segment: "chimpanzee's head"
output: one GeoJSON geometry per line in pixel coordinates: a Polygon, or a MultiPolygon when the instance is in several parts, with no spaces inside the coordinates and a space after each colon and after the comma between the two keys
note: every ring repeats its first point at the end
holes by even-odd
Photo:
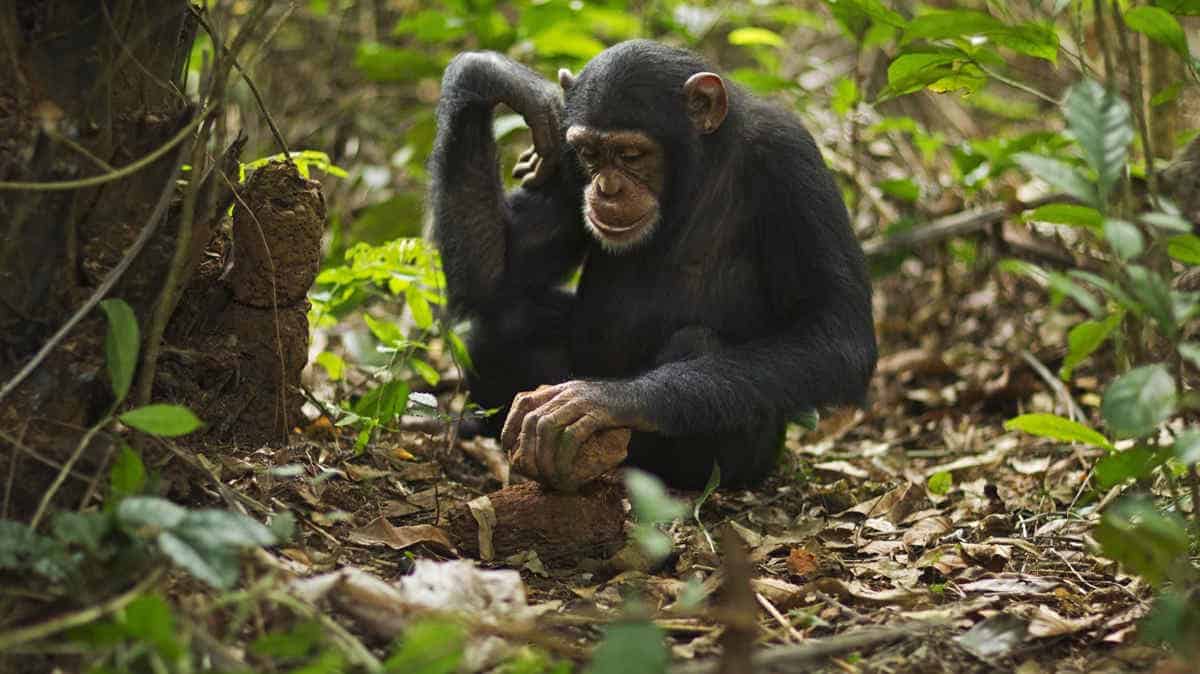
{"type": "Polygon", "coordinates": [[[584,192],[584,219],[588,228],[607,250],[617,252],[629,249],[648,239],[665,216],[669,218],[685,187],[679,177],[698,160],[701,137],[717,132],[730,109],[723,79],[709,71],[705,63],[688,52],[647,41],[629,41],[606,50],[589,62],[577,78],[565,69],[558,74],[565,96],[567,140],[589,179],[584,192]]]}

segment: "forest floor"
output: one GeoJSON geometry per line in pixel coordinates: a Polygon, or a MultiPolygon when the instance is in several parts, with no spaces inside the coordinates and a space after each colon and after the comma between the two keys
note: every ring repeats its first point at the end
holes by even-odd
{"type": "MultiPolygon", "coordinates": [[[[830,411],[815,432],[791,431],[780,467],[766,484],[751,490],[717,490],[691,515],[668,527],[675,550],[660,568],[622,571],[597,559],[555,564],[526,555],[480,566],[519,569],[528,603],[541,615],[535,642],[561,654],[576,654],[599,640],[601,625],[618,618],[631,592],[665,632],[675,662],[715,657],[729,619],[720,610],[676,611],[692,577],[709,593],[720,585],[725,565],[712,542],[729,523],[747,543],[757,615],[757,648],[781,655],[776,671],[903,672],[979,671],[1061,672],[1185,671],[1137,639],[1137,622],[1150,608],[1150,590],[1093,552],[1089,531],[1119,489],[1098,493],[1089,478],[1096,451],[1005,431],[1003,421],[1022,412],[1089,410],[1099,403],[1099,379],[1079,371],[1070,390],[1056,383],[1068,321],[1046,305],[1042,290],[1028,282],[952,261],[926,266],[911,257],[898,271],[876,282],[876,313],[882,353],[868,409],[830,411]],[[832,658],[810,659],[820,644],[831,645],[832,658]],[[851,634],[868,635],[862,642],[837,641],[851,634]]],[[[236,451],[211,449],[203,461],[223,485],[270,506],[291,508],[299,520],[297,540],[274,553],[276,562],[302,577],[354,566],[390,583],[412,570],[413,559],[453,559],[439,528],[450,508],[500,487],[507,470],[492,439],[459,440],[449,448],[445,435],[408,431],[383,436],[355,455],[352,437],[320,419],[298,434],[289,448],[236,451]]],[[[340,621],[363,633],[362,596],[341,603],[340,621]]],[[[220,498],[206,487],[195,499],[220,498]]]]}

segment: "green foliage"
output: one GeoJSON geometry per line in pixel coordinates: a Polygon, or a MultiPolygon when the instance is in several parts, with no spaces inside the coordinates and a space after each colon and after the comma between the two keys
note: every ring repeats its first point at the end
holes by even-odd
{"type": "Polygon", "coordinates": [[[584,674],[660,674],[665,671],[669,661],[669,655],[663,643],[664,634],[660,628],[653,624],[645,621],[626,621],[612,624],[604,628],[604,639],[594,652],[592,661],[584,674]]]}
{"type": "Polygon", "coordinates": [[[669,554],[671,549],[671,539],[654,526],[683,517],[688,511],[687,504],[670,496],[662,482],[651,474],[635,469],[626,469],[625,474],[625,483],[637,522],[633,537],[647,557],[653,560],[661,560],[669,554]]]}
{"type": "Polygon", "coordinates": [[[161,552],[174,562],[204,582],[218,589],[228,589],[236,583],[240,569],[238,557],[241,550],[253,547],[276,544],[276,535],[268,528],[246,516],[222,510],[189,510],[161,498],[136,495],[122,500],[116,511],[117,523],[130,535],[136,538],[154,541],[161,552]]]}
{"type": "Polygon", "coordinates": [[[1162,363],[1137,368],[1123,375],[1110,384],[1105,392],[1101,411],[1109,428],[1119,437],[1140,437],[1150,435],[1158,426],[1175,412],[1176,402],[1176,390],[1174,380],[1162,363]]]}
{"type": "Polygon", "coordinates": [[[110,381],[117,403],[123,401],[129,390],[136,369],[140,342],[139,328],[132,308],[122,299],[110,298],[101,302],[99,306],[106,314],[108,326],[105,344],[106,363],[110,381]]]}
{"type": "Polygon", "coordinates": [[[405,631],[403,638],[385,663],[385,671],[397,674],[451,674],[458,671],[466,639],[466,633],[461,625],[453,621],[426,619],[409,626],[405,631]]]}
{"type": "Polygon", "coordinates": [[[1111,442],[1101,434],[1080,423],[1056,415],[1039,413],[1021,415],[1006,422],[1004,426],[1006,430],[1017,430],[1033,435],[1069,442],[1078,442],[1108,449],[1113,449],[1111,442]]]}
{"type": "Polygon", "coordinates": [[[950,472],[946,471],[939,471],[930,476],[926,486],[930,493],[940,496],[948,494],[953,485],[953,478],[950,472]]]}
{"type": "Polygon", "coordinates": [[[202,422],[186,407],[168,404],[150,404],[119,415],[118,419],[130,427],[151,435],[162,437],[175,437],[188,434],[202,427],[202,422]]]}

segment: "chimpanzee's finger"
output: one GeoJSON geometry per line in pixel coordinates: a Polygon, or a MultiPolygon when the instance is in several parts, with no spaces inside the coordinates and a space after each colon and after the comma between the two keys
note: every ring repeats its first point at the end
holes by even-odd
{"type": "Polygon", "coordinates": [[[513,449],[521,430],[524,417],[546,401],[553,398],[557,391],[556,387],[543,385],[534,391],[518,393],[515,397],[508,413],[501,435],[501,447],[507,451],[513,449]]]}
{"type": "Polygon", "coordinates": [[[531,172],[522,179],[522,185],[528,187],[536,187],[544,184],[552,172],[547,170],[548,163],[541,155],[537,155],[533,161],[531,172]]]}

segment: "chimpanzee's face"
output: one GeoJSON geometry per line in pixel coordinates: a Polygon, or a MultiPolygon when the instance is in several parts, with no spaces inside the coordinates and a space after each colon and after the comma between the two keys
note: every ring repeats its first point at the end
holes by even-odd
{"type": "Polygon", "coordinates": [[[601,130],[573,124],[567,131],[566,140],[574,150],[589,178],[584,194],[584,219],[588,228],[606,250],[613,252],[625,251],[646,240],[653,232],[661,217],[660,204],[664,186],[665,158],[662,145],[643,132],[623,130],[601,130]]]}

